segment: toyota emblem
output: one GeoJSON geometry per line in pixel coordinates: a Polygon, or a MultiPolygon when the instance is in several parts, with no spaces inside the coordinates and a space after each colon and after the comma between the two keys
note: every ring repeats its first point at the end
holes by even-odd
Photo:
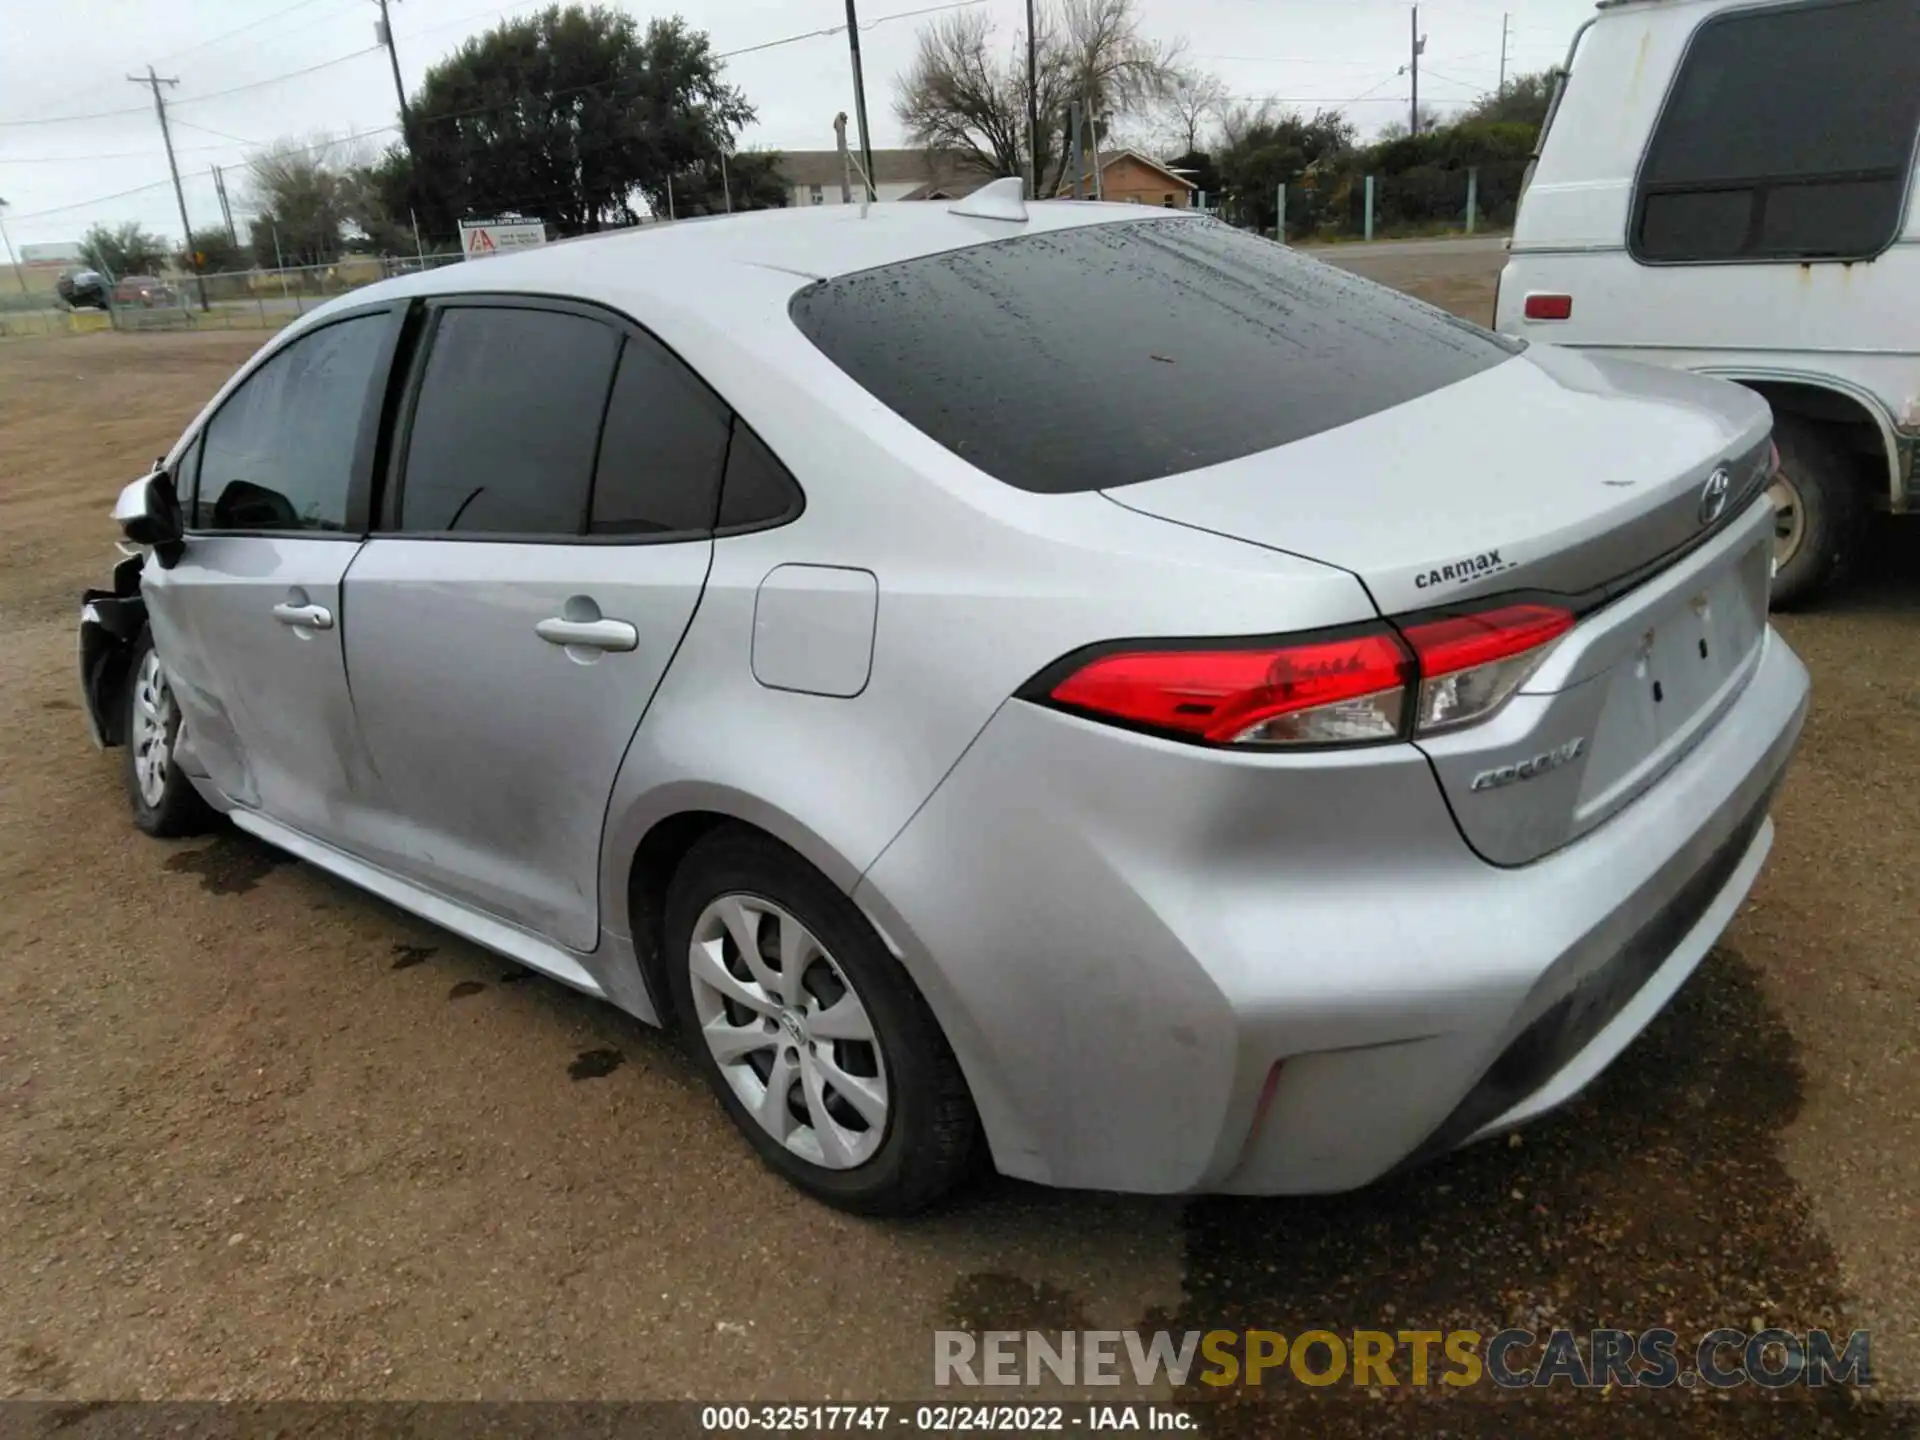
{"type": "Polygon", "coordinates": [[[1713,472],[1702,489],[1697,512],[1700,525],[1709,526],[1716,522],[1725,510],[1731,483],[1729,471],[1724,467],[1720,467],[1713,472]]]}

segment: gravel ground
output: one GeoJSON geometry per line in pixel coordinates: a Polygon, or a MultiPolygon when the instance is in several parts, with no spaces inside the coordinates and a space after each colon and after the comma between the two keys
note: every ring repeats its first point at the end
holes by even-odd
{"type": "MultiPolygon", "coordinates": [[[[1146,1200],[1051,1192],[985,1176],[944,1214],[902,1225],[856,1222],[803,1201],[753,1162],[672,1042],[230,832],[195,842],[150,842],[126,823],[118,760],[87,744],[72,680],[72,601],[112,560],[105,508],[252,345],[241,335],[102,335],[0,344],[0,1174],[0,1395],[19,1398],[843,1398],[926,1395],[934,1327],[1421,1328],[1532,1326],[1872,1328],[1878,1396],[1920,1396],[1920,1067],[1913,1064],[1920,939],[1909,837],[1920,835],[1920,533],[1888,535],[1861,585],[1822,612],[1781,622],[1816,674],[1817,702],[1796,768],[1778,804],[1779,841],[1754,899],[1676,1003],[1581,1102],[1512,1143],[1484,1145],[1368,1193],[1326,1201],[1146,1200]]],[[[1434,1392],[1233,1395],[1212,1411],[1214,1433],[1375,1433],[1388,1419],[1430,1433],[1624,1435],[1685,1426],[1703,1433],[1887,1433],[1903,1416],[1831,1393],[1818,1405],[1719,1404],[1695,1394],[1555,1397],[1526,1405],[1434,1392]]],[[[1378,249],[1334,257],[1484,320],[1498,250],[1378,249]]]]}

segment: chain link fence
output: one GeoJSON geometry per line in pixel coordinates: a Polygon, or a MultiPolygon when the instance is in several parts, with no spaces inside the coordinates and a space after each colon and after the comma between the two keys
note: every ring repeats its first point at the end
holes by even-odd
{"type": "Polygon", "coordinates": [[[0,294],[0,336],[52,336],[106,331],[275,330],[331,299],[387,278],[462,260],[458,251],[413,257],[346,256],[333,264],[213,273],[120,278],[97,296],[79,296],[73,304],[50,292],[0,294]]]}

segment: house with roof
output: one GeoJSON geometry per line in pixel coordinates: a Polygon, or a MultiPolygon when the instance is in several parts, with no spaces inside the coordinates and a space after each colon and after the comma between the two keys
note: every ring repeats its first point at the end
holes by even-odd
{"type": "MultiPolygon", "coordinates": [[[[995,177],[975,167],[968,158],[944,152],[920,149],[877,149],[872,152],[876,196],[881,201],[958,199],[995,177]]],[[[851,168],[845,168],[838,150],[782,151],[777,170],[788,189],[790,205],[842,204],[843,178],[854,202],[864,199],[856,151],[851,168]]]]}
{"type": "MultiPolygon", "coordinates": [[[[1196,187],[1191,180],[1141,152],[1125,149],[1101,156],[1099,171],[1100,184],[1096,190],[1093,167],[1090,162],[1082,175],[1081,198],[1099,198],[1109,202],[1132,203],[1173,208],[1191,208],[1196,187]]],[[[1058,196],[1072,195],[1071,182],[1063,180],[1058,196]]]]}

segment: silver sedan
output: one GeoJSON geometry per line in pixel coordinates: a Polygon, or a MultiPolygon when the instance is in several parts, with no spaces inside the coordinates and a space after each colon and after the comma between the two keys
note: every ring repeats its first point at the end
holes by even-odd
{"type": "Polygon", "coordinates": [[[229,823],[521,963],[686,1035],[722,1106],[770,1165],[832,1204],[890,1214],[932,1203],[980,1159],[1040,1183],[1152,1192],[1303,1192],[1352,1187],[1562,1103],[1612,1061],[1684,981],[1746,896],[1771,842],[1768,803],[1802,726],[1807,675],[1767,622],[1773,457],[1766,406],[1732,385],[1510,341],[1263,240],[1181,212],[1021,199],[1002,181],[965,201],[760,213],[563,243],[373,285],[304,316],[232,377],[116,511],[132,554],[83,608],[80,675],[97,740],[124,747],[134,820],[158,836],[229,823]]]}

